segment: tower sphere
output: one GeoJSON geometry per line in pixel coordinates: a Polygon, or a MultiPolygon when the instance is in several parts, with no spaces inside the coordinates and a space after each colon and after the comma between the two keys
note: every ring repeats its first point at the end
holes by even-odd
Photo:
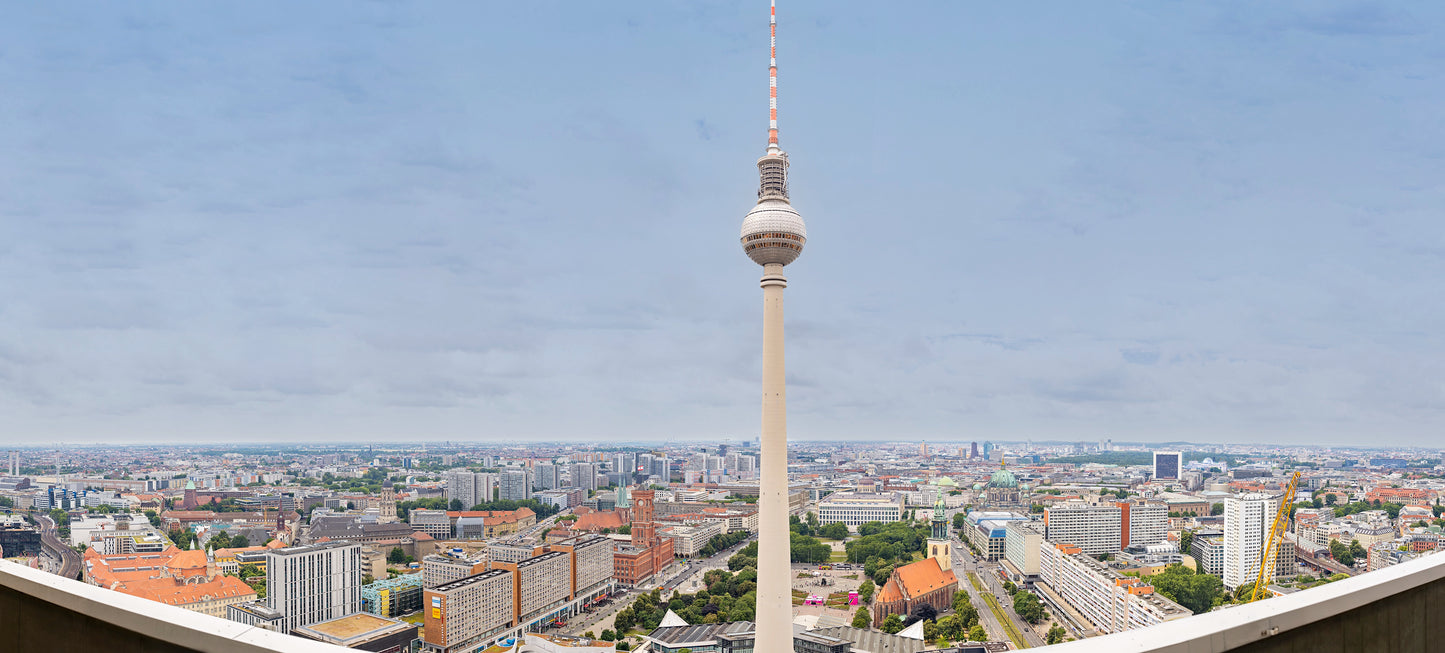
{"type": "Polygon", "coordinates": [[[786,265],[794,261],[801,253],[807,238],[806,228],[802,218],[785,198],[769,198],[761,199],[743,220],[741,231],[741,242],[747,255],[758,265],[778,264],[786,265]]]}

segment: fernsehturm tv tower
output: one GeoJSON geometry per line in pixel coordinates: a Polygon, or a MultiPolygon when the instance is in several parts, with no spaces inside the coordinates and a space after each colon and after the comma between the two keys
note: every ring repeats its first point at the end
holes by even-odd
{"type": "Polygon", "coordinates": [[[788,188],[788,156],[778,145],[777,108],[776,8],[773,0],[770,19],[771,50],[769,71],[770,113],[767,153],[756,162],[761,177],[757,203],[742,221],[741,242],[748,257],[764,267],[761,281],[764,297],[761,454],[758,578],[755,650],[759,653],[787,653],[793,650],[788,495],[785,374],[784,365],[783,292],[787,282],[782,269],[800,255],[807,237],[804,221],[790,203],[788,188]]]}

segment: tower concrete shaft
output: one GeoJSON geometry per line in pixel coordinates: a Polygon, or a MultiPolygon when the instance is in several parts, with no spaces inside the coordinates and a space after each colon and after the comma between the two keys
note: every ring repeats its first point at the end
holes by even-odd
{"type": "Polygon", "coordinates": [[[781,264],[767,264],[760,284],[764,294],[764,309],[761,444],[761,470],[759,508],[759,544],[755,650],[759,653],[786,653],[793,650],[789,512],[789,482],[787,470],[787,429],[784,342],[784,293],[787,283],[781,264]]]}

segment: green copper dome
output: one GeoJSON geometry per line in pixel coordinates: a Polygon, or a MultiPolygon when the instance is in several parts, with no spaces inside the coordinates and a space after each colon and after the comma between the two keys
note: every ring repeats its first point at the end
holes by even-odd
{"type": "Polygon", "coordinates": [[[990,487],[1007,488],[1018,487],[1018,482],[1015,476],[1009,471],[1005,469],[1000,469],[993,474],[989,482],[990,487]]]}

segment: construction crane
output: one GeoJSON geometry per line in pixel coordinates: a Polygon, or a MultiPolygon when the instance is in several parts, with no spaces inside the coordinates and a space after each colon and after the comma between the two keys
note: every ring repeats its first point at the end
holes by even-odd
{"type": "Polygon", "coordinates": [[[1264,597],[1267,593],[1265,588],[1267,576],[1272,576],[1271,571],[1276,563],[1278,547],[1288,526],[1289,520],[1289,508],[1293,503],[1301,473],[1297,471],[1292,474],[1284,494],[1281,498],[1261,559],[1256,582],[1251,595],[1250,602],[1256,601],[1264,597]]]}

